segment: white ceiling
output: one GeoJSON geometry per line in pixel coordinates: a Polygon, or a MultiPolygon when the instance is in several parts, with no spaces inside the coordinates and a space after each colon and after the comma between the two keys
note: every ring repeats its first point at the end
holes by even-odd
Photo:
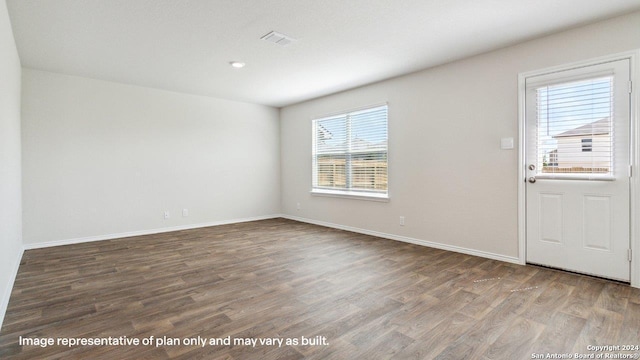
{"type": "Polygon", "coordinates": [[[262,104],[279,107],[415,71],[561,30],[640,9],[639,0],[7,0],[15,38],[22,63],[25,67],[170,90],[262,104]],[[273,29],[298,40],[284,48],[259,38],[273,29]],[[245,62],[245,69],[233,69],[228,63],[235,60],[245,62]]]}

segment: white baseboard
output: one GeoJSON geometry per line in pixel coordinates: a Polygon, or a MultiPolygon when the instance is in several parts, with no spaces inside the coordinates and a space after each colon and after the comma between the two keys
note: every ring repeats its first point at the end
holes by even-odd
{"type": "Polygon", "coordinates": [[[262,216],[218,221],[203,223],[178,226],[145,230],[136,231],[101,235],[86,237],[51,241],[29,244],[24,245],[25,250],[42,248],[66,245],[81,243],[98,241],[145,235],[156,234],[168,232],[193,229],[207,227],[254,221],[263,220],[281,217],[280,213],[262,216]]]}
{"type": "Polygon", "coordinates": [[[397,235],[390,234],[364,229],[347,226],[288,215],[283,214],[281,217],[292,220],[343,230],[374,236],[387,239],[429,247],[476,256],[516,264],[522,264],[518,257],[514,257],[461,247],[418,239],[397,235]]]}
{"type": "Polygon", "coordinates": [[[24,253],[24,249],[20,249],[19,253],[13,265],[10,279],[3,290],[2,296],[0,299],[0,329],[1,329],[8,306],[12,291],[18,272],[22,257],[24,253]]]}

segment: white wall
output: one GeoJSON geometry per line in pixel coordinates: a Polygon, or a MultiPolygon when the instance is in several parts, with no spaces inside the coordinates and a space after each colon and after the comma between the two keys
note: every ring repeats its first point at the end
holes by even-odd
{"type": "Polygon", "coordinates": [[[22,252],[22,233],[21,174],[20,101],[21,90],[20,85],[21,68],[8,15],[5,1],[1,1],[0,6],[0,326],[1,326],[9,299],[11,290],[22,252]]]}
{"type": "Polygon", "coordinates": [[[23,97],[22,106],[24,242],[27,247],[77,239],[94,239],[116,234],[268,216],[279,213],[280,204],[279,183],[279,110],[271,107],[177,93],[27,69],[23,69],[23,97]],[[171,211],[171,219],[163,219],[163,210],[171,211]],[[189,216],[183,218],[180,211],[184,208],[189,209],[189,216]]]}
{"type": "Polygon", "coordinates": [[[632,14],[546,37],[405,76],[284,108],[281,112],[282,209],[285,215],[321,222],[436,243],[446,247],[457,247],[496,257],[515,260],[518,256],[517,221],[518,147],[518,73],[629,50],[640,48],[640,12],[632,14]],[[382,102],[389,102],[389,132],[390,202],[384,203],[348,199],[311,196],[311,119],[325,114],[382,102]],[[500,150],[500,137],[514,137],[516,144],[515,150],[500,150]],[[399,216],[406,216],[406,226],[399,226],[399,216]],[[299,201],[301,210],[295,209],[299,201]]]}

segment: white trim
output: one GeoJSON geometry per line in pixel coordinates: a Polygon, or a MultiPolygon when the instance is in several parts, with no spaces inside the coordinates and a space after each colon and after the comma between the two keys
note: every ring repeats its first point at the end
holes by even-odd
{"type": "Polygon", "coordinates": [[[638,87],[640,84],[640,49],[627,53],[630,60],[630,76],[633,83],[633,91],[631,95],[631,107],[630,111],[631,117],[631,161],[633,172],[631,180],[630,197],[631,201],[630,205],[631,243],[632,254],[631,271],[631,286],[640,288],[640,188],[640,174],[637,169],[640,169],[640,92],[638,87]]]}
{"type": "Polygon", "coordinates": [[[518,75],[524,78],[560,72],[568,70],[583,68],[615,61],[627,59],[632,59],[637,56],[640,50],[634,50],[632,51],[628,51],[589,59],[550,67],[542,69],[524,72],[518,75]]]}
{"type": "Polygon", "coordinates": [[[291,220],[313,224],[321,226],[343,230],[383,238],[418,245],[470,255],[511,263],[520,264],[518,257],[512,257],[483,251],[456,246],[439,243],[413,238],[398,235],[390,234],[364,229],[337,224],[309,219],[290,215],[282,214],[281,217],[291,220]]]}
{"type": "Polygon", "coordinates": [[[2,294],[2,297],[0,303],[0,330],[2,327],[3,321],[6,313],[15,281],[17,276],[20,264],[24,253],[24,249],[20,249],[19,254],[16,259],[13,265],[13,270],[10,278],[2,294]]]}
{"type": "Polygon", "coordinates": [[[381,202],[388,202],[390,201],[388,193],[381,194],[370,192],[343,191],[337,190],[312,189],[310,194],[316,196],[335,197],[364,200],[374,201],[381,202]]]}
{"type": "Polygon", "coordinates": [[[632,258],[630,280],[631,286],[640,288],[640,199],[640,177],[638,171],[640,167],[640,111],[639,107],[640,101],[640,92],[638,88],[640,84],[640,50],[634,50],[561,65],[518,74],[518,122],[519,134],[518,181],[518,229],[519,263],[526,264],[526,190],[525,186],[526,172],[525,152],[526,147],[525,138],[525,80],[529,77],[537,76],[625,59],[629,59],[631,66],[630,76],[635,88],[631,97],[631,143],[631,163],[634,169],[634,175],[631,180],[630,197],[630,205],[631,227],[630,232],[631,238],[632,258]]]}
{"type": "Polygon", "coordinates": [[[69,239],[57,240],[24,245],[25,250],[43,248],[66,245],[98,241],[122,238],[162,233],[185,230],[207,227],[223,225],[246,222],[270,219],[281,217],[280,213],[270,215],[261,216],[246,218],[234,219],[187,225],[145,230],[127,232],[101,235],[69,239]]]}
{"type": "Polygon", "coordinates": [[[608,174],[586,173],[539,173],[534,176],[536,180],[544,179],[542,180],[576,181],[585,181],[583,180],[592,181],[616,181],[616,177],[608,174]]]}
{"type": "Polygon", "coordinates": [[[518,251],[520,264],[526,264],[526,168],[526,135],[525,131],[526,127],[525,123],[526,115],[526,78],[525,74],[518,74],[518,125],[519,137],[517,182],[518,184],[518,251]]]}

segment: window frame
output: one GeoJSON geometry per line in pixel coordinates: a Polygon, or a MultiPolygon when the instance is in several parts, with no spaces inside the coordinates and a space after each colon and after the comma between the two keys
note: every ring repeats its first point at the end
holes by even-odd
{"type": "MultiPolygon", "coordinates": [[[[536,98],[528,99],[530,89],[532,94],[537,93],[537,89],[547,86],[553,86],[566,84],[574,82],[580,82],[602,78],[602,79],[613,76],[612,70],[606,69],[602,70],[587,71],[573,76],[555,78],[549,81],[545,77],[553,76],[555,70],[537,75],[526,75],[527,78],[536,77],[540,76],[545,78],[525,82],[523,90],[525,98],[524,103],[529,102],[536,103],[536,98]]],[[[615,164],[613,156],[611,155],[610,172],[606,173],[580,173],[576,172],[558,173],[550,172],[546,173],[542,172],[542,166],[538,166],[535,177],[539,179],[569,180],[572,181],[576,180],[591,181],[614,181],[616,176],[612,173],[615,169],[615,164]]],[[[588,68],[612,61],[605,61],[602,63],[594,63],[583,66],[577,67],[575,69],[583,67],[588,68]]],[[[562,68],[561,72],[571,68],[562,68]]],[[[582,155],[582,146],[579,152],[582,155]]],[[[594,134],[589,135],[593,138],[594,134]]]]}
{"type": "MultiPolygon", "coordinates": [[[[312,147],[312,174],[311,195],[318,196],[345,198],[374,201],[383,202],[388,202],[390,198],[389,173],[389,107],[387,102],[379,103],[337,112],[321,116],[311,118],[312,147]],[[386,164],[387,185],[386,192],[361,190],[361,189],[354,190],[347,187],[354,175],[353,170],[349,165],[349,160],[363,152],[351,151],[348,150],[344,152],[345,160],[345,182],[346,180],[345,189],[326,188],[322,188],[317,185],[318,177],[318,153],[316,155],[317,141],[316,125],[318,121],[345,116],[344,117],[348,119],[350,115],[376,109],[382,107],[386,107],[386,148],[384,152],[386,164]]],[[[371,151],[375,153],[380,151],[371,151]]]]}

